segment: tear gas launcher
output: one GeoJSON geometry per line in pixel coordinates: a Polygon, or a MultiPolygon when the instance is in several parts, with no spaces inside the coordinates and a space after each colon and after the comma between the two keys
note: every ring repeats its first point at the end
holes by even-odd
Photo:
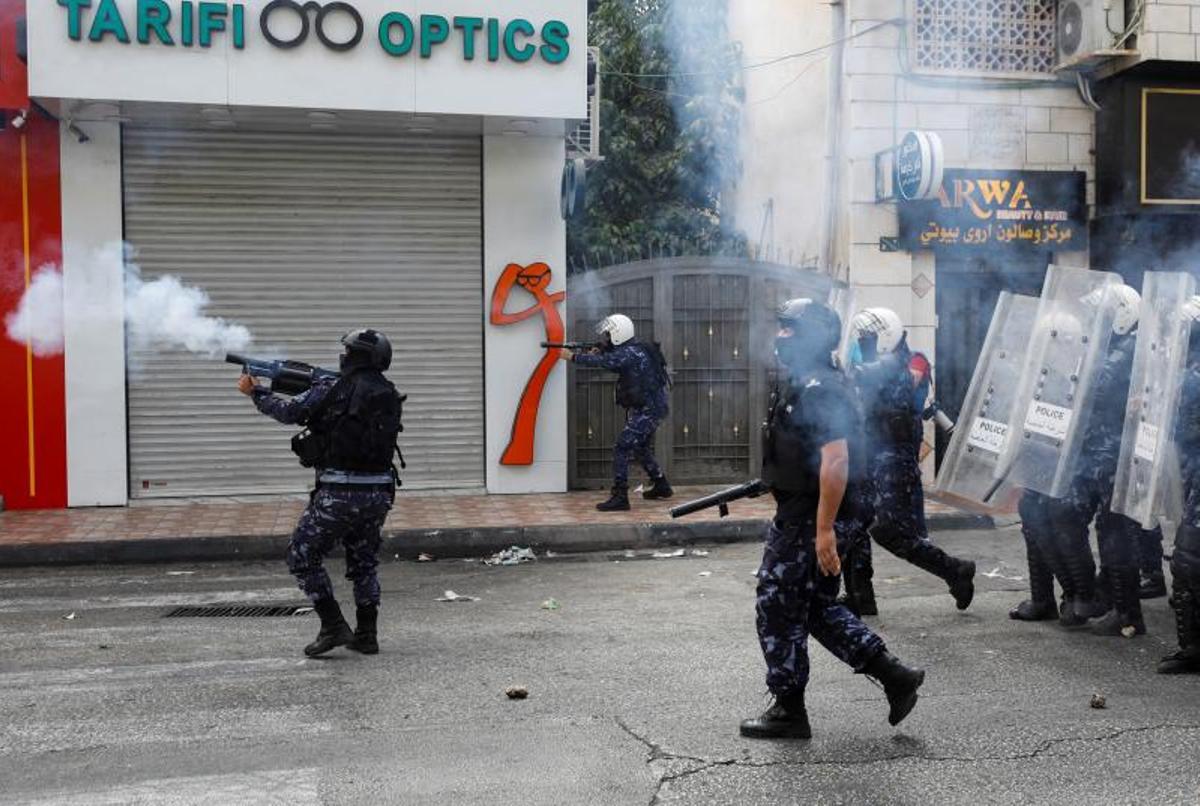
{"type": "Polygon", "coordinates": [[[324,378],[340,378],[340,373],[296,361],[255,358],[232,353],[228,353],[225,358],[226,363],[242,365],[243,373],[256,377],[268,378],[271,382],[270,391],[294,396],[308,391],[316,380],[324,378]]]}
{"type": "Polygon", "coordinates": [[[595,349],[600,349],[603,345],[599,342],[563,342],[559,343],[551,342],[541,342],[541,347],[545,349],[565,349],[577,352],[586,352],[595,349]]]}
{"type": "Polygon", "coordinates": [[[714,506],[719,508],[720,517],[726,517],[729,513],[728,504],[741,499],[758,497],[769,491],[767,485],[758,478],[744,483],[682,504],[671,509],[670,513],[673,518],[679,518],[714,506]]]}
{"type": "Polygon", "coordinates": [[[954,432],[956,424],[945,412],[936,401],[932,401],[925,409],[922,413],[923,420],[927,421],[932,419],[938,429],[948,436],[954,432]]]}

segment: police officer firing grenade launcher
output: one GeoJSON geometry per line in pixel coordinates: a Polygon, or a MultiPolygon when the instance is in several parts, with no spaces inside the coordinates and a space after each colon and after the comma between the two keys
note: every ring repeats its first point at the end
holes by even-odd
{"type": "Polygon", "coordinates": [[[667,499],[673,496],[673,491],[652,451],[655,432],[668,413],[670,380],[665,359],[658,345],[635,339],[634,323],[624,314],[613,314],[601,321],[595,329],[600,339],[599,346],[586,352],[578,351],[578,344],[568,344],[562,356],[579,366],[603,368],[618,374],[615,402],[626,410],[626,422],[614,446],[613,471],[614,476],[611,497],[595,507],[601,511],[622,511],[631,509],[628,498],[628,470],[631,457],[638,460],[650,479],[651,487],[642,494],[645,499],[667,499]]]}
{"type": "Polygon", "coordinates": [[[757,738],[810,738],[811,732],[805,705],[805,691],[809,677],[808,642],[809,634],[852,669],[881,681],[889,703],[889,723],[896,726],[914,707],[925,672],[907,667],[887,651],[884,641],[838,600],[840,562],[835,534],[837,523],[858,499],[852,488],[863,475],[867,457],[861,453],[861,421],[852,389],[832,359],[842,334],[840,316],[826,304],[801,297],[785,303],[778,312],[779,331],[775,343],[776,356],[788,379],[773,394],[764,433],[762,482],[777,501],[777,510],[766,536],[763,560],[757,575],[757,631],[767,668],[767,683],[775,702],[761,715],[740,724],[741,735],[757,738]]]}
{"type": "Polygon", "coordinates": [[[907,343],[907,335],[899,316],[890,309],[880,307],[861,310],[851,321],[851,376],[864,409],[866,445],[871,460],[875,521],[866,534],[849,538],[846,577],[846,602],[861,615],[875,615],[877,610],[872,583],[871,538],[893,554],[945,581],[958,609],[966,609],[973,600],[975,563],[952,557],[929,540],[925,517],[922,480],[919,464],[919,449],[923,436],[923,414],[930,384],[931,366],[923,354],[912,352],[907,343]]]}
{"type": "Polygon", "coordinates": [[[290,541],[287,556],[289,569],[313,604],[321,623],[319,634],[303,651],[312,658],[342,645],[364,654],[378,653],[377,616],[381,592],[376,572],[383,524],[392,505],[399,480],[392,459],[400,455],[397,444],[404,398],[382,374],[391,366],[392,348],[385,335],[372,329],[356,329],[344,335],[339,374],[309,367],[310,386],[289,400],[255,384],[253,377],[265,367],[249,359],[238,389],[252,398],[259,411],[285,425],[301,425],[305,429],[293,437],[292,448],[303,466],[315,468],[316,487],[290,541]],[[338,542],[344,547],[347,571],[356,605],[357,625],[353,632],[343,617],[322,561],[338,542]]]}

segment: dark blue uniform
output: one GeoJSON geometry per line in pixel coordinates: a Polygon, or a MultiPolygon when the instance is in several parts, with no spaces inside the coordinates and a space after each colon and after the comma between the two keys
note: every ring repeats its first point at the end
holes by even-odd
{"type": "MultiPolygon", "coordinates": [[[[846,439],[853,451],[857,421],[855,400],[842,375],[834,369],[821,367],[797,375],[783,392],[773,396],[764,443],[764,479],[777,500],[777,514],[766,535],[763,561],[758,572],[756,619],[758,635],[767,667],[767,685],[778,699],[802,695],[810,677],[807,645],[809,634],[840,659],[860,672],[886,649],[883,641],[847,608],[837,602],[839,579],[820,572],[815,549],[817,507],[819,502],[820,452],[823,445],[846,439]]],[[[838,518],[851,517],[856,495],[849,488],[838,518]]],[[[851,477],[858,460],[851,455],[851,477]]]]}
{"type": "MultiPolygon", "coordinates": [[[[1182,388],[1180,414],[1175,436],[1182,467],[1184,510],[1176,537],[1171,563],[1172,581],[1171,605],[1175,613],[1180,651],[1174,657],[1181,666],[1174,671],[1200,671],[1200,365],[1194,364],[1187,371],[1182,388]]],[[[1193,332],[1192,340],[1200,339],[1200,334],[1193,332]]],[[[1161,671],[1169,670],[1160,666],[1161,671]]]]}
{"type": "MultiPolygon", "coordinates": [[[[1049,503],[1051,527],[1061,565],[1060,572],[1066,598],[1078,602],[1089,602],[1096,597],[1095,568],[1089,540],[1089,527],[1094,519],[1099,544],[1104,592],[1121,611],[1140,619],[1140,606],[1137,596],[1140,569],[1137,554],[1141,531],[1138,523],[1110,509],[1124,426],[1125,410],[1136,339],[1131,333],[1113,338],[1096,386],[1098,397],[1091,409],[1086,436],[1077,461],[1079,470],[1065,497],[1049,503]]],[[[1093,612],[1084,605],[1082,615],[1093,612]]]]}
{"type": "Polygon", "coordinates": [[[658,361],[649,347],[639,341],[631,341],[597,353],[576,353],[572,361],[581,366],[602,368],[618,373],[618,403],[626,408],[626,423],[615,443],[613,465],[614,487],[627,487],[630,459],[636,458],[652,481],[661,478],[663,473],[653,453],[653,438],[658,427],[669,411],[668,390],[658,361]],[[626,390],[630,397],[622,398],[622,390],[626,390]]]}
{"type": "MultiPolygon", "coordinates": [[[[298,581],[300,589],[314,602],[334,597],[332,582],[323,566],[324,559],[338,543],[344,547],[347,569],[346,578],[353,583],[355,603],[360,607],[380,604],[380,588],[376,572],[383,525],[393,500],[393,492],[384,484],[318,484],[291,538],[287,555],[288,568],[298,581]]],[[[309,391],[290,399],[279,397],[262,388],[254,390],[253,399],[259,411],[286,425],[304,422],[334,386],[333,379],[317,380],[309,391]]],[[[322,473],[337,468],[318,468],[318,477],[322,473]]]]}
{"type": "MultiPolygon", "coordinates": [[[[866,439],[875,495],[875,521],[869,532],[871,537],[888,551],[922,569],[954,584],[970,565],[952,558],[929,540],[924,512],[923,486],[917,451],[923,429],[918,391],[908,367],[912,353],[902,349],[856,368],[854,377],[864,412],[866,439]]],[[[871,574],[870,541],[859,538],[850,557],[851,574],[869,579],[871,574]]]]}

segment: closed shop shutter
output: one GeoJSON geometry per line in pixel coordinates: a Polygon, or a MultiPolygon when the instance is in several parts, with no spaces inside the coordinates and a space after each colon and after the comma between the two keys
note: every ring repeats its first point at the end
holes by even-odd
{"type": "MultiPolygon", "coordinates": [[[[481,488],[484,483],[482,340],[481,144],[478,138],[365,136],[319,133],[163,130],[125,127],[123,161],[126,237],[147,280],[169,273],[205,290],[212,300],[208,313],[246,324],[255,335],[254,354],[281,356],[336,369],[340,335],[356,326],[376,327],[389,335],[396,353],[388,375],[407,398],[401,442],[409,467],[403,474],[405,488],[481,488]]],[[[216,357],[198,357],[176,349],[145,349],[131,343],[128,378],[130,486],[134,498],[300,492],[313,480],[289,452],[290,429],[261,416],[235,388],[238,369],[216,357]]]]}

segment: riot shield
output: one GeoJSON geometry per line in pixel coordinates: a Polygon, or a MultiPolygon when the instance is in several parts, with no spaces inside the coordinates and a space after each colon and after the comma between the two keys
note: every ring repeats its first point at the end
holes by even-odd
{"type": "MultiPolygon", "coordinates": [[[[1036,320],[1039,299],[1003,291],[999,298],[951,439],[938,471],[933,497],[970,509],[987,508],[984,497],[992,488],[997,463],[1004,447],[1018,382],[1025,365],[1028,342],[1036,320]]],[[[991,502],[1001,501],[1006,497],[995,493],[991,502]]]]}
{"type": "Polygon", "coordinates": [[[849,348],[851,336],[850,322],[855,313],[854,302],[855,298],[854,289],[844,282],[837,281],[831,286],[828,297],[828,304],[841,316],[842,334],[836,355],[840,366],[844,368],[848,366],[849,348]]]}
{"type": "Polygon", "coordinates": [[[1120,455],[1114,486],[1111,509],[1140,523],[1144,529],[1151,529],[1162,519],[1170,519],[1172,476],[1178,473],[1178,464],[1171,450],[1181,388],[1188,352],[1191,321],[1183,315],[1182,305],[1196,293],[1196,281],[1191,275],[1183,273],[1147,272],[1144,279],[1141,306],[1120,455]]]}
{"type": "Polygon", "coordinates": [[[1019,380],[1009,421],[1008,436],[994,472],[992,487],[984,497],[991,502],[999,488],[1007,483],[1058,498],[1065,495],[1077,471],[1076,463],[1085,433],[1097,378],[1103,365],[1111,335],[1116,300],[1109,287],[1120,283],[1120,277],[1112,273],[1051,265],[1048,270],[1034,325],[1030,334],[1026,364],[1019,380]]]}

